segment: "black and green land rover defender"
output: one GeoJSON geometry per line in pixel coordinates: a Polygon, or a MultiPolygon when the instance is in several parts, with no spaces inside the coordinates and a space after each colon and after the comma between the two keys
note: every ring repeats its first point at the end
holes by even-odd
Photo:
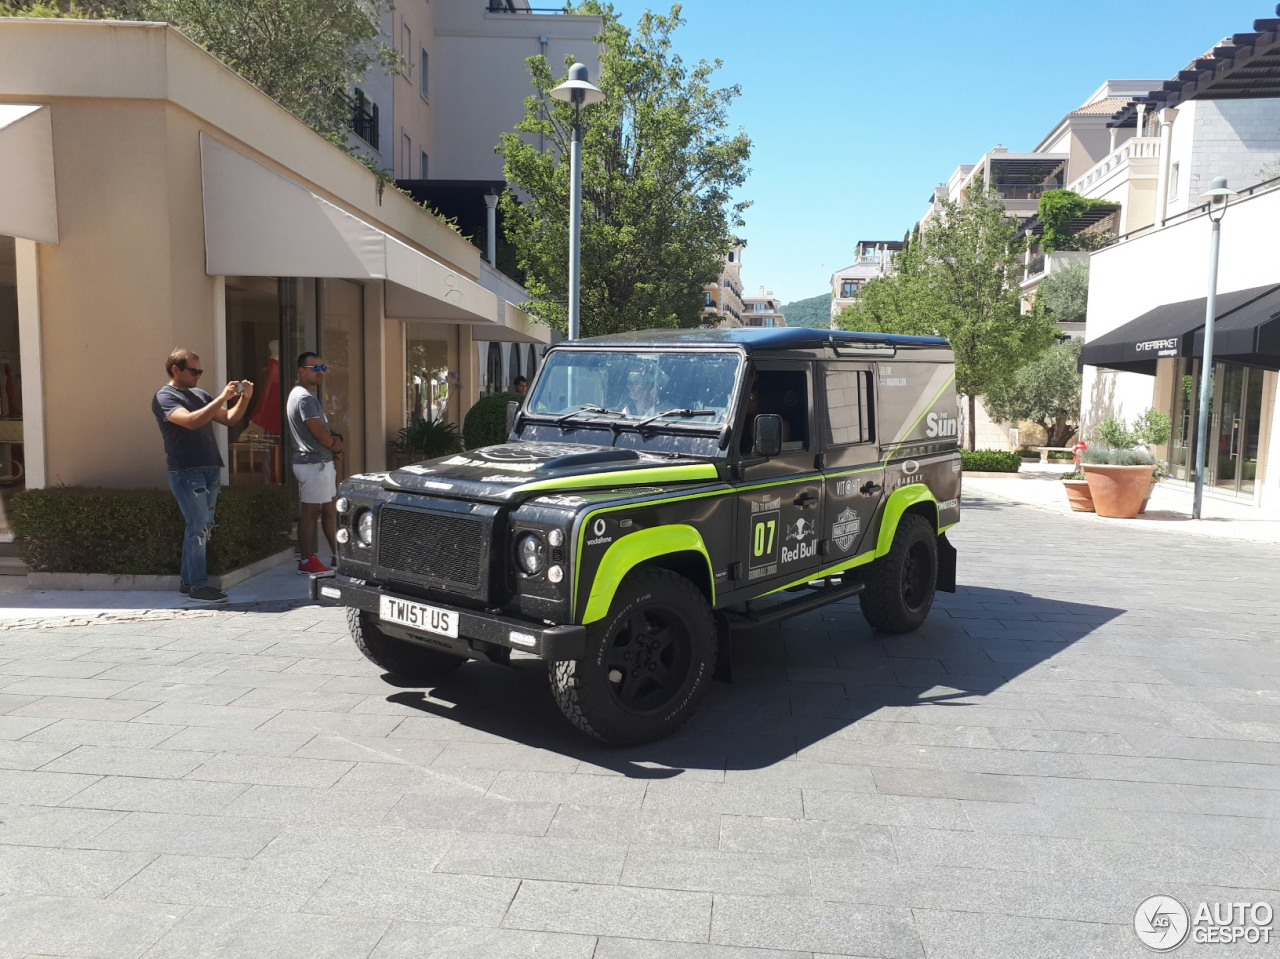
{"type": "Polygon", "coordinates": [[[788,328],[642,332],[567,342],[549,349],[521,408],[512,411],[509,442],[345,481],[339,493],[339,569],[311,581],[314,600],[347,608],[352,637],[369,660],[402,679],[426,685],[471,658],[507,662],[513,651],[545,659],[557,705],[579,730],[613,744],[634,744],[667,736],[692,714],[739,627],[768,623],[858,594],[865,619],[877,630],[902,634],[923,624],[937,589],[954,591],[956,559],[945,532],[959,521],[961,468],[952,352],[944,339],[788,328]]]}

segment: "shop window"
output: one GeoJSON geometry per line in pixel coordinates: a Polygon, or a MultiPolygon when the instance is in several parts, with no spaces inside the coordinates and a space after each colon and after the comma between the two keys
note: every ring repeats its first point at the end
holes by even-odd
{"type": "Polygon", "coordinates": [[[0,533],[11,534],[9,505],[12,494],[25,487],[24,441],[21,381],[21,363],[15,270],[15,244],[13,238],[0,235],[0,533]]]}
{"type": "Polygon", "coordinates": [[[499,392],[502,382],[502,362],[501,349],[497,343],[490,343],[487,352],[485,387],[487,392],[499,392]]]}
{"type": "Polygon", "coordinates": [[[424,419],[451,421],[449,404],[448,345],[447,341],[410,338],[407,342],[407,423],[414,424],[424,419]]]}
{"type": "Polygon", "coordinates": [[[330,367],[321,391],[321,401],[332,430],[343,435],[345,452],[340,471],[342,475],[363,472],[365,468],[364,401],[363,287],[358,283],[337,279],[322,280],[319,351],[330,367]]]}

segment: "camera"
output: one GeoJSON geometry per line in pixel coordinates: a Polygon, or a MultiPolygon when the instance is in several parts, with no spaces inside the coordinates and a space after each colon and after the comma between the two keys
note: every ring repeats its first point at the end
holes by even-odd
{"type": "Polygon", "coordinates": [[[236,381],[235,386],[237,394],[243,394],[245,391],[245,386],[244,381],[236,381]]]}

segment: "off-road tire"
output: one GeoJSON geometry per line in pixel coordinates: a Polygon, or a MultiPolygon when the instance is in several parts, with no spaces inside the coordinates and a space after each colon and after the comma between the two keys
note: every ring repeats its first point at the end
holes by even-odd
{"type": "Polygon", "coordinates": [[[584,733],[613,745],[633,745],[655,741],[674,733],[695,710],[714,674],[716,655],[716,626],[706,599],[689,581],[667,570],[650,569],[636,572],[623,582],[606,617],[588,627],[585,659],[550,663],[549,678],[555,701],[566,717],[584,733]]]}
{"type": "Polygon", "coordinates": [[[465,658],[424,647],[408,641],[387,635],[379,628],[373,615],[354,608],[347,608],[347,617],[350,633],[357,647],[365,657],[388,673],[413,683],[424,685],[449,673],[466,662],[465,658]]]}
{"type": "Polygon", "coordinates": [[[938,578],[937,534],[932,523],[919,514],[908,513],[900,518],[889,552],[871,564],[868,570],[865,589],[859,596],[862,613],[872,627],[884,633],[903,634],[919,628],[927,618],[933,602],[938,578]]]}

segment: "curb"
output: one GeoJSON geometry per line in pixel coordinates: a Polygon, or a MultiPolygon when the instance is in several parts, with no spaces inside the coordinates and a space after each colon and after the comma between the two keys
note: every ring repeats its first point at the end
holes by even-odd
{"type": "MultiPolygon", "coordinates": [[[[179,584],[178,575],[126,575],[70,573],[29,572],[26,577],[28,588],[38,590],[91,591],[177,591],[179,584]]],[[[209,584],[225,590],[282,564],[297,554],[293,547],[223,574],[209,577],[209,584]]]]}

